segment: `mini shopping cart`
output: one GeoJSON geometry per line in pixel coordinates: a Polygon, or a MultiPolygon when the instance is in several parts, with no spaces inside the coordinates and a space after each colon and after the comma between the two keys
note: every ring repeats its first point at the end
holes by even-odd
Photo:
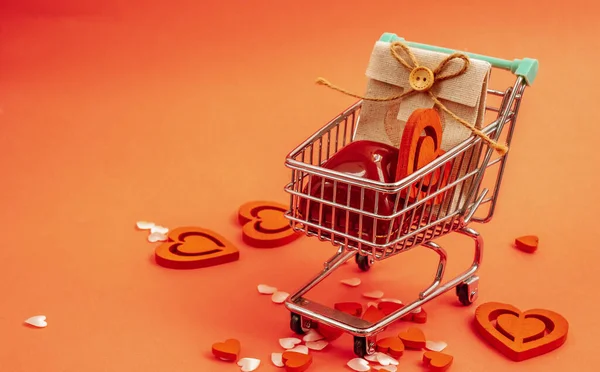
{"type": "MultiPolygon", "coordinates": [[[[286,159],[286,166],[291,169],[291,182],[284,188],[290,195],[290,208],[285,214],[294,230],[330,243],[339,248],[334,256],[324,263],[324,269],[298,291],[289,296],[285,303],[291,314],[290,327],[296,334],[303,334],[320,323],[354,335],[354,353],[360,357],[375,353],[376,335],[389,325],[425,303],[454,288],[460,302],[465,306],[474,302],[478,294],[478,270],[482,261],[483,240],[480,234],[468,226],[470,222],[487,223],[493,216],[508,154],[499,155],[478,137],[473,135],[438,158],[400,181],[393,183],[380,183],[324,168],[323,164],[340,149],[354,141],[356,127],[359,121],[362,101],[358,101],[324,126],[290,153],[286,159]],[[374,323],[356,317],[307,299],[305,294],[353,256],[361,270],[366,271],[376,262],[409,250],[420,245],[439,254],[439,261],[433,283],[421,292],[417,299],[374,323]],[[344,203],[307,192],[307,186],[314,177],[328,180],[338,187],[351,188],[363,195],[370,192],[375,199],[404,193],[427,177],[447,166],[460,167],[468,163],[468,172],[452,176],[444,186],[434,191],[429,191],[416,199],[397,198],[392,213],[378,213],[377,207],[372,211],[351,206],[350,200],[344,203]],[[455,231],[470,238],[475,242],[473,262],[467,270],[451,280],[443,281],[447,257],[446,251],[432,240],[455,231]],[[356,215],[359,225],[341,228],[322,216],[325,208],[335,215],[356,215]],[[353,233],[348,229],[360,229],[372,223],[375,232],[377,223],[390,228],[384,239],[376,233],[369,237],[353,233]],[[308,204],[318,207],[322,214],[316,221],[301,210],[308,204]],[[494,166],[497,170],[489,188],[482,187],[485,171],[494,166]],[[449,202],[457,188],[463,188],[464,202],[458,204],[449,202]],[[487,205],[487,213],[480,217],[474,215],[476,211],[487,205]],[[435,204],[445,206],[443,211],[426,208],[435,204]],[[391,221],[399,221],[401,226],[392,231],[391,221]]],[[[503,139],[509,147],[525,87],[533,83],[537,73],[538,61],[531,59],[509,61],[465,52],[470,58],[488,61],[494,69],[507,70],[516,75],[516,83],[504,90],[488,89],[486,113],[494,115],[494,120],[484,126],[483,132],[496,141],[503,139]],[[490,103],[494,96],[498,104],[490,103]]],[[[389,42],[401,40],[411,47],[451,54],[453,50],[405,41],[393,34],[385,33],[380,40],[389,42]]]]}

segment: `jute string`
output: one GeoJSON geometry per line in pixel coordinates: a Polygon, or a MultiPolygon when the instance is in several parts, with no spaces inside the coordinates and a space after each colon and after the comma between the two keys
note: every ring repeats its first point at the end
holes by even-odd
{"type": "MultiPolygon", "coordinates": [[[[461,75],[466,72],[470,64],[470,60],[465,54],[459,53],[453,53],[447,57],[433,70],[434,80],[433,84],[425,91],[433,101],[439,108],[468,129],[497,151],[502,155],[508,151],[508,146],[499,144],[473,125],[459,117],[447,108],[436,96],[431,90],[437,82],[450,79],[461,75]],[[455,72],[444,75],[442,73],[452,59],[459,59],[463,61],[463,65],[461,69],[455,72]]],[[[392,43],[390,49],[392,56],[410,72],[421,67],[417,59],[410,49],[403,42],[397,41],[392,43]],[[412,65],[407,62],[403,57],[398,54],[397,47],[400,47],[410,58],[412,65]]],[[[411,88],[398,95],[387,97],[367,97],[352,93],[344,89],[334,85],[322,78],[317,78],[316,84],[323,85],[352,97],[365,100],[381,102],[397,100],[419,92],[411,88]]]]}

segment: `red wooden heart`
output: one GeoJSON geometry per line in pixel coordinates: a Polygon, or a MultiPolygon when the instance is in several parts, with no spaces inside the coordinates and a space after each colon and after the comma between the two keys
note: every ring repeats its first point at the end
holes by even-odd
{"type": "Polygon", "coordinates": [[[522,312],[512,305],[493,302],[480,305],[475,311],[475,326],[480,335],[495,348],[511,359],[517,361],[521,361],[538,356],[556,349],[564,344],[566,340],[569,326],[567,320],[559,314],[549,310],[535,309],[522,312]],[[545,325],[542,331],[540,322],[545,325]]]}
{"type": "Polygon", "coordinates": [[[301,372],[305,371],[309,368],[312,363],[312,356],[309,354],[304,354],[296,352],[291,351],[287,351],[282,354],[282,360],[285,366],[286,372],[301,372]]]}
{"type": "Polygon", "coordinates": [[[236,361],[240,352],[241,348],[240,342],[235,339],[229,339],[223,342],[216,343],[212,345],[212,353],[217,357],[224,360],[231,361],[236,361]]]}
{"type": "Polygon", "coordinates": [[[423,354],[423,359],[424,363],[428,366],[430,370],[437,372],[443,372],[447,370],[451,365],[453,361],[453,356],[439,352],[432,351],[428,351],[423,354]]]}
{"type": "Polygon", "coordinates": [[[387,337],[377,341],[377,351],[382,352],[388,354],[397,359],[403,355],[404,349],[404,345],[401,339],[397,337],[387,337]]]}
{"type": "Polygon", "coordinates": [[[415,328],[411,327],[406,331],[398,333],[398,337],[402,340],[406,348],[415,349],[423,349],[426,345],[426,339],[424,334],[419,328],[415,328]]]}

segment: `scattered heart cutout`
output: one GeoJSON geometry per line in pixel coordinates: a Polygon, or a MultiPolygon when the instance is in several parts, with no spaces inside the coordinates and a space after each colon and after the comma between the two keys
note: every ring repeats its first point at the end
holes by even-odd
{"type": "Polygon", "coordinates": [[[399,333],[398,336],[402,341],[405,347],[407,348],[419,350],[426,346],[426,339],[424,333],[418,328],[411,327],[407,330],[399,333]]]}
{"type": "Polygon", "coordinates": [[[334,304],[334,309],[335,309],[354,316],[359,317],[362,315],[363,308],[361,304],[356,302],[344,302],[342,303],[338,303],[334,304]]]}
{"type": "Polygon", "coordinates": [[[383,292],[379,290],[376,290],[374,291],[363,293],[363,296],[367,298],[374,299],[378,299],[382,298],[384,294],[383,292]]]}
{"type": "Polygon", "coordinates": [[[365,372],[370,370],[371,368],[368,361],[364,359],[360,358],[355,358],[347,362],[347,366],[354,370],[354,371],[361,372],[365,372]]]}
{"type": "Polygon", "coordinates": [[[318,341],[323,339],[326,338],[322,335],[316,330],[311,328],[304,336],[303,339],[304,342],[309,342],[318,341]]]}
{"type": "Polygon", "coordinates": [[[447,343],[443,341],[432,341],[428,340],[425,347],[427,350],[432,351],[440,352],[444,350],[447,346],[447,343]]]}
{"type": "Polygon", "coordinates": [[[46,317],[47,316],[42,315],[38,315],[29,318],[25,320],[25,323],[32,326],[39,328],[43,328],[47,326],[46,317]]]}
{"type": "Polygon", "coordinates": [[[306,347],[312,350],[320,351],[327,347],[329,343],[325,340],[319,340],[317,341],[308,341],[305,343],[306,347]]]}
{"type": "Polygon", "coordinates": [[[239,360],[237,364],[241,367],[241,371],[244,372],[251,372],[255,370],[259,367],[261,361],[259,359],[251,358],[243,358],[239,360]]]}
{"type": "Polygon", "coordinates": [[[303,341],[297,338],[282,338],[280,339],[279,340],[279,344],[285,349],[291,349],[302,342],[303,341]]]}
{"type": "Polygon", "coordinates": [[[423,355],[423,362],[428,366],[430,370],[437,372],[443,372],[447,370],[451,365],[453,361],[453,356],[439,352],[433,351],[426,351],[423,355]]]}
{"type": "Polygon", "coordinates": [[[377,355],[381,353],[377,352],[375,352],[375,353],[368,355],[365,356],[364,359],[370,362],[377,362],[377,355]]]}
{"type": "Polygon", "coordinates": [[[362,319],[367,321],[371,323],[376,323],[385,317],[385,314],[375,306],[371,306],[369,307],[368,307],[364,314],[363,313],[362,319]]]}
{"type": "Polygon", "coordinates": [[[361,280],[358,278],[349,278],[351,279],[346,279],[339,281],[343,284],[348,285],[346,286],[356,287],[360,285],[361,284],[361,280]]]}
{"type": "Polygon", "coordinates": [[[376,359],[380,364],[384,366],[393,365],[398,365],[399,361],[393,357],[384,353],[378,352],[379,353],[376,353],[377,357],[376,359]]]}
{"type": "Polygon", "coordinates": [[[540,309],[534,309],[523,312],[511,305],[493,302],[480,305],[475,312],[475,327],[480,335],[495,348],[514,361],[521,361],[547,353],[556,349],[564,344],[568,333],[569,325],[566,319],[556,312],[540,309]],[[544,331],[540,334],[541,324],[544,323],[544,331]],[[492,324],[495,320],[497,325],[492,324]]]}
{"type": "Polygon", "coordinates": [[[169,232],[169,229],[165,227],[159,225],[155,225],[150,228],[150,232],[153,233],[159,233],[165,235],[169,232]]]}
{"type": "Polygon", "coordinates": [[[519,249],[525,252],[529,253],[533,253],[537,250],[539,242],[539,238],[537,236],[533,235],[528,235],[530,236],[523,236],[516,239],[515,240],[515,246],[519,249]]]}
{"type": "Polygon", "coordinates": [[[136,224],[137,228],[141,230],[149,230],[155,226],[156,225],[152,222],[144,221],[137,221],[136,224]]]}
{"type": "Polygon", "coordinates": [[[229,339],[224,342],[219,342],[212,345],[212,353],[217,357],[223,360],[230,361],[236,361],[239,355],[241,348],[240,342],[235,339],[229,339]]]}
{"type": "Polygon", "coordinates": [[[423,324],[427,322],[427,314],[425,310],[423,309],[417,313],[412,313],[411,319],[413,323],[423,324]]]}
{"type": "Polygon", "coordinates": [[[289,293],[280,291],[276,291],[278,292],[273,293],[272,298],[272,302],[279,304],[283,303],[289,297],[289,293]]]}
{"type": "Polygon", "coordinates": [[[308,354],[309,352],[309,350],[307,346],[303,345],[298,345],[291,349],[290,349],[286,351],[293,352],[303,354],[308,354]]]}
{"type": "Polygon", "coordinates": [[[282,360],[285,366],[287,372],[301,372],[305,371],[309,368],[312,363],[312,356],[307,354],[299,353],[291,351],[287,351],[282,354],[282,360]]]}
{"type": "Polygon", "coordinates": [[[148,241],[152,243],[159,242],[163,242],[168,240],[168,238],[165,234],[158,232],[153,232],[148,235],[148,241]]]}
{"type": "Polygon", "coordinates": [[[343,331],[325,324],[319,324],[318,326],[318,330],[320,334],[324,336],[324,338],[330,342],[331,342],[337,339],[343,335],[343,331]]]}
{"type": "Polygon", "coordinates": [[[269,286],[265,284],[259,284],[257,287],[257,289],[260,294],[271,294],[271,295],[277,292],[277,288],[275,287],[269,286]]]}
{"type": "Polygon", "coordinates": [[[284,353],[272,353],[271,356],[271,360],[274,365],[278,367],[284,367],[284,364],[282,358],[282,354],[284,353]]]}
{"type": "MultiPolygon", "coordinates": [[[[397,358],[402,357],[404,350],[404,343],[400,338],[396,337],[388,337],[376,341],[377,349],[380,353],[389,353],[392,357],[397,358]]],[[[380,364],[386,365],[391,363],[383,363],[378,357],[377,359],[380,364]]]]}

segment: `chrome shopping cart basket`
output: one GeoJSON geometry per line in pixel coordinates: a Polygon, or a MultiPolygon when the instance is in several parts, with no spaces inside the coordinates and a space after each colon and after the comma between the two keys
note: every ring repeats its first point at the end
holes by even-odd
{"type": "MultiPolygon", "coordinates": [[[[392,323],[445,292],[454,288],[460,302],[464,305],[472,304],[478,296],[478,271],[482,258],[483,240],[480,234],[468,226],[470,222],[487,223],[493,217],[508,154],[500,155],[478,137],[473,135],[438,158],[405,178],[394,183],[377,182],[325,168],[321,166],[342,148],[354,141],[356,128],[360,118],[362,101],[358,101],[324,126],[302,143],[287,156],[285,165],[291,169],[291,182],[284,188],[290,195],[289,211],[285,214],[294,230],[330,243],[339,248],[333,257],[326,261],[322,271],[286,300],[285,304],[291,313],[290,328],[299,335],[320,324],[338,329],[354,336],[354,353],[360,357],[374,353],[377,334],[392,323]],[[439,261],[433,282],[429,287],[420,292],[417,299],[374,323],[309,300],[305,294],[353,256],[361,270],[366,271],[376,262],[409,250],[420,245],[439,254],[439,261]],[[447,253],[434,239],[455,231],[474,240],[474,257],[470,267],[455,278],[444,280],[447,253]],[[442,171],[446,167],[468,169],[467,173],[454,172],[441,189],[425,191],[416,198],[400,198],[415,186],[421,186],[425,178],[442,171]],[[347,191],[347,202],[341,202],[335,197],[326,197],[321,186],[321,192],[311,192],[311,184],[315,179],[326,180],[333,185],[333,191],[343,188],[361,196],[360,206],[350,200],[351,192],[347,191]],[[377,211],[378,199],[396,196],[392,211],[377,211]],[[484,176],[489,168],[493,177],[489,187],[483,187],[484,176]],[[363,205],[366,195],[374,202],[375,207],[367,209],[363,205]],[[452,201],[459,189],[463,198],[458,204],[452,201]],[[475,212],[486,205],[488,210],[481,216],[476,216],[475,212]],[[366,234],[360,233],[367,228],[372,233],[366,234]],[[336,223],[340,216],[346,223],[336,223]]],[[[486,121],[492,117],[482,131],[495,141],[502,140],[510,147],[519,108],[525,88],[535,80],[539,62],[528,58],[510,61],[464,52],[470,58],[491,62],[492,68],[511,71],[516,77],[514,84],[503,90],[487,89],[486,121]]],[[[380,40],[390,42],[399,40],[411,47],[451,54],[453,50],[405,41],[393,34],[385,33],[380,40]]]]}

